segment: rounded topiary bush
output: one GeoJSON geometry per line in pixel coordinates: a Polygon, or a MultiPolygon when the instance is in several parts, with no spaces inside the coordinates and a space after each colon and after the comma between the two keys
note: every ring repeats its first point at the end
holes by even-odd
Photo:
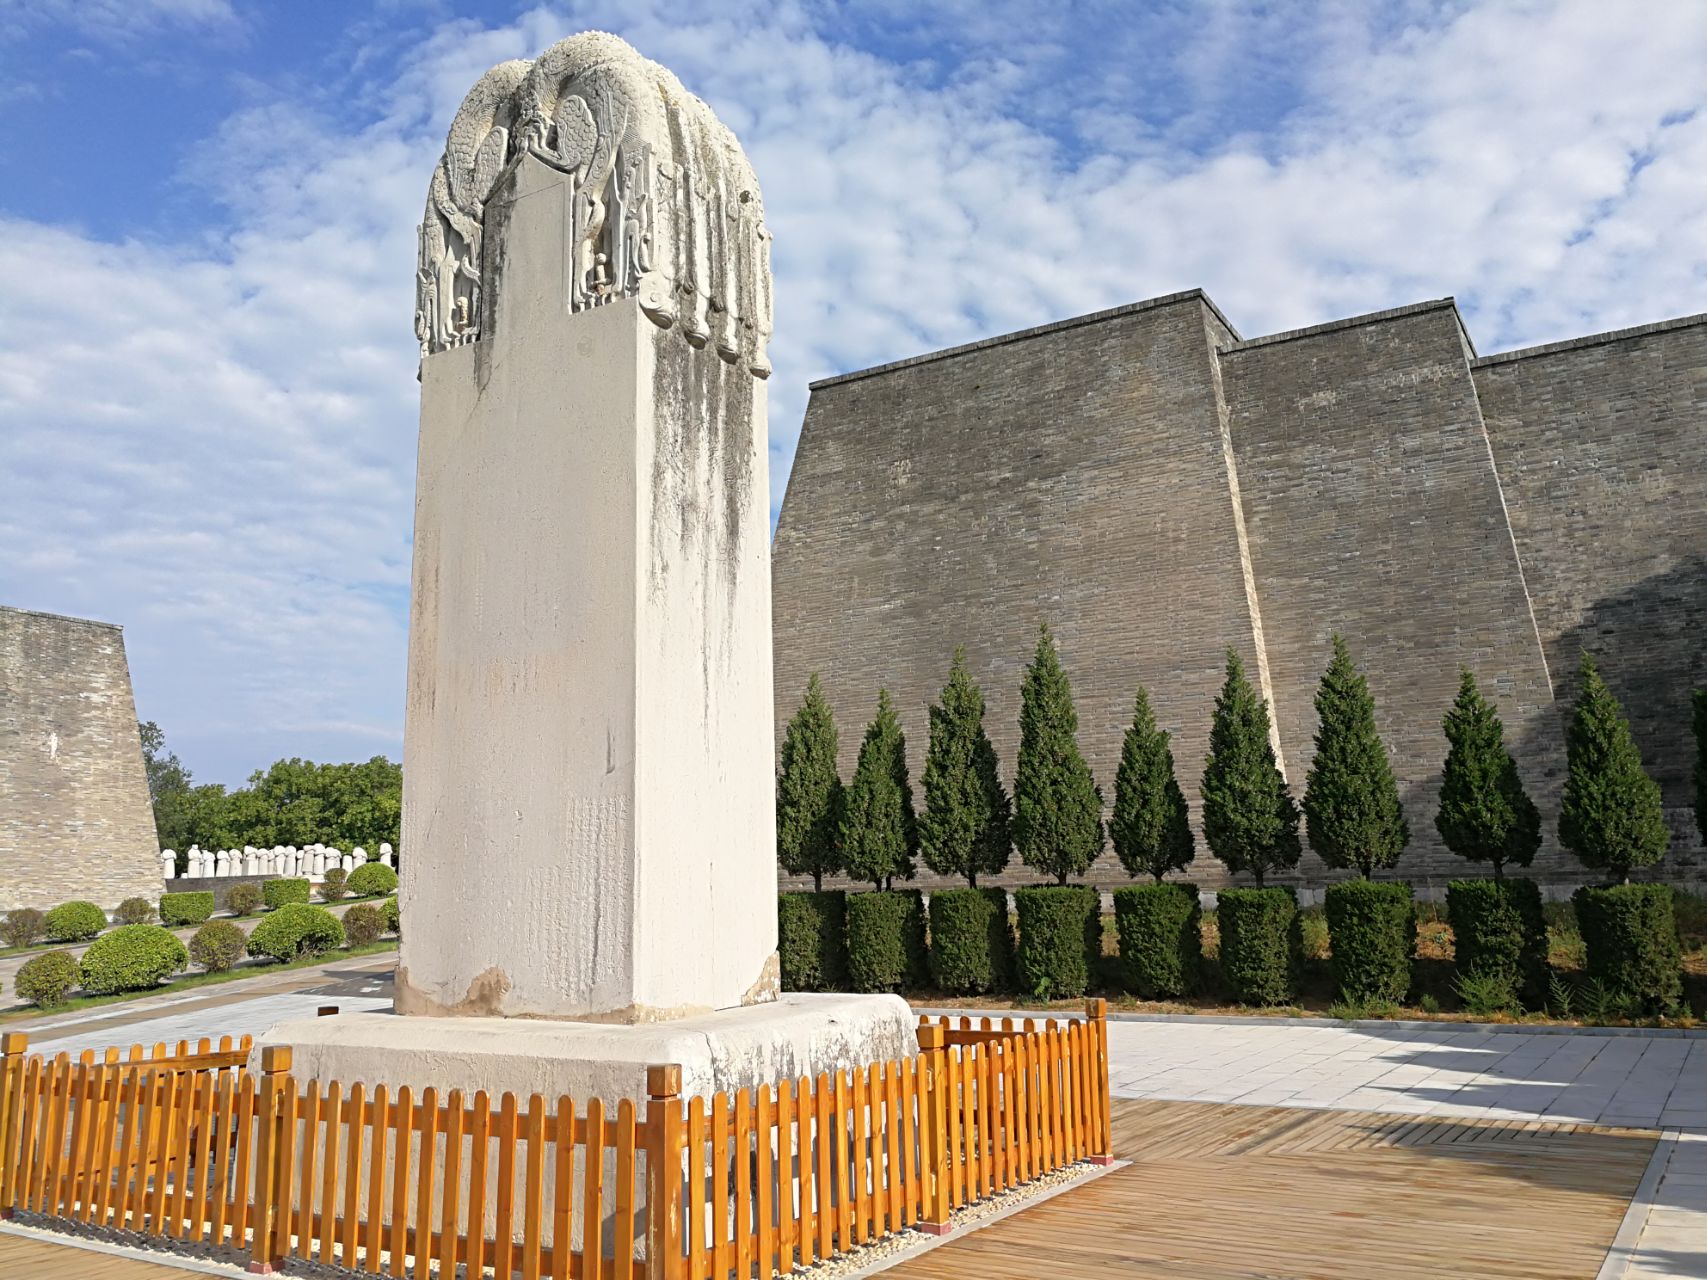
{"type": "Polygon", "coordinates": [[[401,937],[399,901],[393,896],[380,905],[385,919],[386,930],[401,937]]]}
{"type": "Polygon", "coordinates": [[[344,931],[337,918],[327,909],[303,903],[292,903],[279,907],[259,922],[249,936],[247,946],[250,956],[286,961],[305,955],[319,954],[344,945],[344,931]]]}
{"type": "Polygon", "coordinates": [[[372,897],[394,892],[397,887],[397,876],[395,871],[382,863],[370,862],[355,869],[350,875],[347,884],[349,893],[358,897],[372,897]]]}
{"type": "Polygon", "coordinates": [[[378,940],[387,928],[386,915],[379,904],[358,903],[350,907],[341,918],[347,945],[352,948],[366,946],[378,940]]]}
{"type": "Polygon", "coordinates": [[[971,887],[932,891],[929,902],[929,965],[935,985],[943,991],[958,994],[979,994],[1010,989],[1012,981],[1014,943],[1005,889],[971,887]]]}
{"type": "Polygon", "coordinates": [[[1508,993],[1511,1000],[1534,1010],[1543,1007],[1547,994],[1549,940],[1539,886],[1532,880],[1471,879],[1450,882],[1447,892],[1447,913],[1454,937],[1455,971],[1460,981],[1496,983],[1508,993]]]}
{"type": "Polygon", "coordinates": [[[189,958],[186,948],[167,928],[154,925],[125,925],[114,929],[94,942],[83,956],[80,968],[82,989],[88,994],[99,995],[150,989],[166,977],[185,968],[189,958]]]}
{"type": "Polygon", "coordinates": [[[789,991],[831,991],[844,989],[847,982],[847,959],[845,929],[847,894],[839,890],[778,894],[779,954],[782,988],[789,991]]]}
{"type": "Polygon", "coordinates": [[[20,1000],[48,1009],[58,1006],[78,984],[80,976],[78,962],[68,951],[58,950],[35,956],[20,968],[14,980],[14,991],[20,1000]]]}
{"type": "Polygon", "coordinates": [[[1113,894],[1119,949],[1121,978],[1126,988],[1144,999],[1177,997],[1195,992],[1199,987],[1201,962],[1201,913],[1196,885],[1179,883],[1153,883],[1121,888],[1113,894]]]}
{"type": "Polygon", "coordinates": [[[8,912],[0,922],[0,940],[7,948],[19,948],[31,946],[45,935],[45,918],[42,912],[31,908],[15,908],[8,912]]]}
{"type": "Polygon", "coordinates": [[[141,897],[131,897],[121,902],[114,912],[114,922],[120,924],[141,924],[152,923],[156,914],[154,906],[141,897]]]}
{"type": "Polygon", "coordinates": [[[263,905],[264,899],[260,885],[249,883],[238,883],[229,887],[225,892],[225,909],[234,916],[243,917],[255,914],[263,905]]]}
{"type": "Polygon", "coordinates": [[[326,870],[318,890],[319,895],[322,900],[329,903],[338,901],[349,895],[349,874],[340,867],[334,867],[326,870]]]}
{"type": "Polygon", "coordinates": [[[43,920],[44,931],[48,940],[56,942],[78,942],[87,940],[99,934],[108,924],[106,913],[96,904],[85,901],[71,901],[55,907],[47,912],[43,920]]]}
{"type": "Polygon", "coordinates": [[[1220,971],[1232,997],[1242,1004],[1273,1005],[1291,1003],[1296,997],[1296,983],[1300,960],[1301,942],[1295,893],[1290,887],[1226,888],[1217,894],[1220,971]]]}
{"type": "Polygon", "coordinates": [[[208,920],[213,914],[215,906],[213,891],[162,894],[160,901],[160,914],[162,923],[169,927],[180,927],[200,924],[208,920]]]}
{"type": "Polygon", "coordinates": [[[263,899],[267,908],[275,910],[284,906],[294,904],[308,904],[310,896],[310,881],[305,878],[278,878],[263,882],[262,887],[263,899]]]}
{"type": "Polygon", "coordinates": [[[1408,883],[1354,880],[1328,885],[1324,897],[1334,975],[1342,998],[1349,1002],[1402,1001],[1409,990],[1416,931],[1411,887],[1408,883]]]}
{"type": "Polygon", "coordinates": [[[928,977],[925,918],[922,896],[918,890],[889,890],[849,895],[846,908],[847,967],[849,984],[853,990],[872,992],[922,988],[928,977]]]}
{"type": "Polygon", "coordinates": [[[1574,893],[1573,904],[1586,950],[1585,977],[1592,983],[1599,982],[1614,1002],[1630,1014],[1670,1012],[1682,998],[1681,949],[1671,886],[1656,884],[1623,884],[1599,887],[1583,886],[1574,893]]]}
{"type": "Polygon", "coordinates": [[[1084,994],[1099,970],[1101,954],[1100,892],[1091,887],[1051,885],[1016,889],[1014,893],[1019,935],[1016,956],[1016,972],[1019,989],[1025,994],[1046,999],[1076,998],[1084,994]]]}
{"type": "Polygon", "coordinates": [[[241,928],[228,920],[212,920],[201,926],[189,943],[189,956],[197,966],[208,972],[221,972],[231,969],[246,953],[247,938],[241,928]]]}

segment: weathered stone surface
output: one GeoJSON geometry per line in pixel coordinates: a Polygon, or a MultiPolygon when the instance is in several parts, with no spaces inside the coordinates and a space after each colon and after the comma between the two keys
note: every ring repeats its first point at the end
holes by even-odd
{"type": "Polygon", "coordinates": [[[71,899],[86,899],[110,909],[129,896],[157,899],[162,887],[162,865],[148,792],[121,627],[0,606],[0,912],[18,906],[47,908],[71,899]]]}

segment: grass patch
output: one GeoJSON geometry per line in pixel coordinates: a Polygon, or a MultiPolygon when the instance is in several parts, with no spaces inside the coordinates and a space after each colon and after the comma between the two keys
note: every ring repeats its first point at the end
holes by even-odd
{"type": "Polygon", "coordinates": [[[71,998],[48,1011],[33,1006],[14,1007],[0,1014],[0,1022],[47,1016],[57,1016],[64,1013],[116,1004],[208,986],[216,985],[396,950],[399,940],[390,937],[359,948],[341,948],[314,956],[303,956],[288,962],[250,964],[222,972],[190,974],[147,990],[104,996],[79,996],[71,998]]]}

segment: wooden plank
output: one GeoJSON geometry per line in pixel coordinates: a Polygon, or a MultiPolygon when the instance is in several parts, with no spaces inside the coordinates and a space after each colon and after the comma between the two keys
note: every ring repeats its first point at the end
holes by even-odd
{"type": "Polygon", "coordinates": [[[756,1259],[760,1275],[768,1278],[775,1266],[776,1233],[773,1223],[775,1204],[773,1189],[774,1170],[773,1143],[776,1122],[770,1085],[761,1085],[757,1091],[755,1115],[756,1165],[756,1259]]]}
{"type": "Polygon", "coordinates": [[[232,1246],[239,1250],[247,1249],[252,1215],[250,1193],[256,1144],[255,1124],[256,1078],[245,1071],[238,1083],[233,1121],[233,1136],[235,1141],[233,1202],[231,1212],[232,1246]]]}
{"type": "Polygon", "coordinates": [[[852,1180],[854,1207],[854,1237],[859,1244],[866,1244],[872,1237],[872,1219],[873,1201],[868,1180],[868,1163],[870,1151],[870,1105],[869,1066],[855,1069],[853,1080],[853,1139],[852,1180]]]}
{"type": "Polygon", "coordinates": [[[836,1220],[835,1211],[836,1189],[841,1179],[832,1179],[832,1162],[834,1145],[832,1123],[834,1101],[830,1076],[826,1071],[817,1077],[813,1095],[814,1118],[816,1137],[814,1153],[815,1171],[816,1220],[815,1257],[819,1262],[832,1256],[836,1220]]]}
{"type": "MultiPolygon", "coordinates": [[[[323,1106],[319,1081],[315,1080],[309,1082],[300,1107],[302,1136],[301,1157],[298,1162],[295,1246],[296,1256],[309,1260],[313,1258],[314,1200],[318,1156],[323,1145],[319,1132],[322,1121],[323,1106]]],[[[330,1205],[325,1210],[330,1215],[330,1205]]]]}
{"type": "MultiPolygon", "coordinates": [[[[602,1099],[589,1099],[586,1126],[586,1168],[583,1185],[584,1194],[582,1272],[586,1280],[609,1280],[611,1273],[603,1254],[604,1208],[604,1153],[606,1134],[602,1099]]],[[[475,1274],[472,1265],[469,1273],[475,1274]]]]}
{"type": "Polygon", "coordinates": [[[521,1265],[523,1280],[541,1280],[544,1206],[545,1134],[545,1102],[541,1095],[534,1093],[529,1098],[524,1127],[526,1147],[523,1199],[523,1239],[521,1265]]]}
{"type": "Polygon", "coordinates": [[[852,1179],[852,1156],[849,1150],[850,1128],[852,1121],[851,1086],[846,1069],[838,1069],[835,1074],[832,1108],[832,1142],[835,1174],[836,1248],[843,1252],[854,1247],[853,1231],[855,1194],[852,1179]]]}
{"type": "Polygon", "coordinates": [[[348,1271],[355,1271],[357,1264],[358,1232],[364,1145],[363,1139],[366,1104],[365,1086],[359,1081],[352,1085],[346,1107],[346,1167],[344,1173],[343,1212],[339,1235],[339,1264],[348,1271]]]}
{"type": "Polygon", "coordinates": [[[779,1198],[778,1269],[784,1276],[795,1269],[800,1220],[799,1203],[797,1196],[797,1173],[804,1167],[799,1157],[806,1151],[798,1133],[795,1081],[785,1079],[777,1087],[777,1113],[779,1172],[779,1198]]]}
{"type": "MultiPolygon", "coordinates": [[[[439,1275],[447,1280],[455,1276],[461,1253],[460,1246],[464,1228],[461,1216],[462,1153],[465,1130],[464,1098],[461,1089],[453,1089],[447,1098],[444,1145],[444,1176],[440,1219],[441,1225],[438,1253],[439,1275]]],[[[567,1257],[567,1234],[557,1237],[563,1243],[562,1254],[567,1257]]]]}
{"type": "Polygon", "coordinates": [[[364,1253],[363,1270],[370,1274],[379,1274],[381,1267],[381,1256],[384,1242],[383,1233],[388,1141],[390,1134],[390,1100],[386,1084],[375,1085],[371,1109],[371,1133],[367,1136],[369,1146],[367,1212],[363,1242],[364,1253]]]}
{"type": "Polygon", "coordinates": [[[902,1193],[904,1182],[900,1130],[900,1098],[899,1083],[903,1065],[899,1060],[880,1065],[882,1105],[884,1109],[882,1166],[886,1199],[887,1230],[892,1234],[902,1228],[902,1193]]]}
{"type": "Polygon", "coordinates": [[[297,1122],[299,1096],[293,1079],[287,1075],[283,1079],[279,1097],[280,1131],[282,1139],[275,1151],[278,1169],[275,1186],[278,1202],[273,1219],[275,1238],[272,1257],[281,1261],[289,1255],[292,1236],[291,1198],[294,1179],[298,1129],[297,1122]]]}
{"type": "Polygon", "coordinates": [[[708,1261],[706,1234],[706,1174],[710,1153],[706,1150],[707,1122],[705,1100],[696,1096],[686,1101],[687,1148],[686,1164],[688,1181],[688,1274],[692,1280],[704,1280],[708,1261]]]}
{"type": "Polygon", "coordinates": [[[334,1224],[337,1208],[337,1196],[343,1122],[342,1083],[334,1081],[328,1087],[321,1110],[323,1123],[322,1148],[319,1159],[321,1167],[321,1186],[320,1203],[323,1220],[319,1234],[317,1258],[321,1264],[329,1266],[333,1263],[335,1240],[334,1224]]]}
{"type": "Polygon", "coordinates": [[[900,1177],[902,1188],[902,1225],[910,1225],[918,1220],[922,1204],[919,1193],[920,1183],[916,1161],[917,1122],[916,1115],[919,1103],[918,1082],[918,1058],[908,1057],[902,1061],[900,1075],[901,1136],[900,1177]]]}
{"type": "Polygon", "coordinates": [[[734,1167],[734,1213],[733,1230],[736,1275],[743,1278],[751,1275],[756,1227],[753,1210],[752,1163],[750,1158],[753,1124],[753,1100],[750,1090],[742,1088],[735,1093],[733,1108],[732,1152],[734,1167]]]}
{"type": "Polygon", "coordinates": [[[962,1048],[950,1047],[945,1051],[945,1105],[947,1124],[948,1175],[950,1204],[953,1209],[965,1204],[965,1176],[962,1092],[962,1048]]]}
{"type": "Polygon", "coordinates": [[[977,1150],[978,1140],[976,1116],[976,1090],[979,1046],[973,1044],[960,1049],[960,1123],[963,1154],[962,1161],[963,1175],[961,1183],[964,1202],[979,1199],[982,1172],[977,1150]]]}
{"type": "Polygon", "coordinates": [[[720,1280],[726,1280],[733,1264],[732,1233],[738,1228],[739,1215],[733,1228],[729,1216],[731,1160],[730,1136],[730,1096],[721,1092],[713,1096],[711,1105],[712,1163],[712,1190],[710,1227],[713,1235],[712,1260],[712,1274],[720,1280]]]}
{"type": "MultiPolygon", "coordinates": [[[[441,1111],[437,1089],[430,1086],[423,1091],[419,1112],[420,1128],[417,1181],[413,1230],[410,1237],[414,1240],[412,1272],[424,1280],[428,1273],[432,1254],[433,1216],[436,1203],[435,1180],[439,1163],[438,1136],[441,1111]]],[[[454,1235],[455,1229],[452,1223],[447,1232],[454,1235]]]]}
{"type": "MultiPolygon", "coordinates": [[[[497,1181],[495,1199],[495,1224],[493,1266],[497,1276],[508,1279],[515,1270],[514,1230],[515,1158],[520,1130],[517,1101],[513,1093],[505,1092],[502,1097],[499,1118],[495,1133],[497,1156],[497,1181]]],[[[479,1225],[471,1222],[470,1230],[479,1230],[479,1225]]]]}
{"type": "MultiPolygon", "coordinates": [[[[122,1073],[118,1097],[119,1121],[112,1158],[113,1176],[104,1180],[97,1215],[102,1224],[110,1223],[119,1230],[127,1229],[125,1219],[136,1156],[134,1151],[139,1107],[139,1072],[126,1068],[122,1073]]],[[[224,1086],[229,1092],[229,1080],[224,1086]]],[[[223,1222],[222,1213],[217,1220],[223,1222]]]]}
{"type": "Polygon", "coordinates": [[[43,1156],[36,1180],[36,1192],[31,1208],[36,1212],[54,1214],[58,1208],[60,1178],[64,1170],[63,1148],[65,1143],[66,1109],[62,1102],[69,1097],[73,1068],[68,1056],[62,1053],[54,1062],[52,1076],[46,1087],[46,1096],[43,1101],[45,1123],[42,1130],[45,1136],[43,1156]]]}
{"type": "Polygon", "coordinates": [[[160,1104],[151,1122],[150,1147],[144,1166],[146,1174],[150,1179],[146,1233],[163,1236],[166,1232],[165,1212],[170,1150],[177,1109],[176,1104],[181,1078],[170,1072],[155,1073],[160,1104]]]}
{"type": "MultiPolygon", "coordinates": [[[[554,1116],[555,1132],[552,1151],[554,1166],[552,1213],[552,1228],[553,1242],[550,1273],[553,1280],[568,1280],[572,1255],[574,1166],[575,1140],[575,1103],[570,1095],[562,1095],[558,1099],[554,1116]]],[[[450,1271],[441,1266],[441,1275],[451,1275],[450,1271]]]]}
{"type": "Polygon", "coordinates": [[[390,1122],[393,1153],[392,1165],[393,1171],[387,1241],[390,1275],[401,1277],[405,1274],[406,1236],[409,1219],[409,1200],[412,1183],[412,1158],[414,1111],[414,1098],[411,1088],[406,1085],[398,1089],[390,1122]]]}
{"type": "Polygon", "coordinates": [[[634,1101],[624,1097],[618,1103],[615,1126],[616,1163],[615,1168],[614,1263],[614,1280],[633,1280],[634,1276],[636,1142],[634,1101]]]}

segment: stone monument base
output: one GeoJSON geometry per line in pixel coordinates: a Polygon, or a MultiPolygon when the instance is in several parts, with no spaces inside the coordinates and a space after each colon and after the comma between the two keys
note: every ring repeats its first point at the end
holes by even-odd
{"type": "Polygon", "coordinates": [[[571,1095],[580,1110],[587,1098],[598,1097],[609,1107],[625,1097],[638,1102],[646,1096],[646,1070],[657,1063],[681,1066],[683,1097],[703,1096],[915,1055],[917,1016],[899,995],[790,994],[771,1002],[665,1022],[631,1025],[516,1018],[426,1017],[371,1013],[293,1021],[271,1028],[253,1047],[249,1067],[258,1071],[263,1048],[282,1044],[292,1048],[292,1077],[394,1088],[462,1090],[466,1096],[484,1088],[494,1102],[507,1091],[521,1103],[537,1092],[553,1106],[560,1095],[571,1095]]]}

